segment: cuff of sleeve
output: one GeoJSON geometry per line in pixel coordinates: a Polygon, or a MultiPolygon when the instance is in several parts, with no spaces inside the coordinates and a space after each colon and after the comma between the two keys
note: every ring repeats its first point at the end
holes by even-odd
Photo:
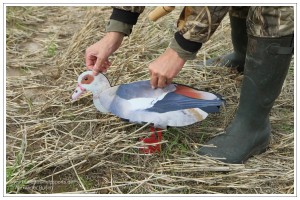
{"type": "Polygon", "coordinates": [[[195,52],[200,51],[198,50],[202,47],[202,43],[191,41],[187,39],[184,38],[183,35],[178,32],[176,32],[174,36],[175,39],[180,46],[185,50],[191,52],[195,52]]]}
{"type": "Polygon", "coordinates": [[[119,21],[123,22],[127,24],[135,25],[137,22],[138,18],[140,14],[141,13],[132,12],[115,8],[113,8],[113,11],[111,17],[110,15],[110,19],[119,21]]]}
{"type": "Polygon", "coordinates": [[[198,51],[194,52],[187,51],[182,48],[178,43],[175,38],[173,38],[170,43],[169,47],[176,51],[181,58],[185,60],[191,60],[195,59],[198,51]]]}
{"type": "Polygon", "coordinates": [[[133,25],[129,24],[119,21],[111,19],[110,19],[106,27],[106,32],[120,32],[125,34],[125,36],[129,36],[130,35],[132,31],[133,25]]]}

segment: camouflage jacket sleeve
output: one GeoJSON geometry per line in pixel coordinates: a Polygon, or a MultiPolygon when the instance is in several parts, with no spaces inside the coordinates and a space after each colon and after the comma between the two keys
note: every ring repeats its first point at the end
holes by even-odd
{"type": "Polygon", "coordinates": [[[257,37],[281,37],[294,34],[294,7],[278,6],[255,6],[249,8],[249,14],[247,20],[247,31],[249,35],[257,37]]]}
{"type": "Polygon", "coordinates": [[[186,60],[190,60],[195,58],[197,53],[201,47],[203,42],[204,43],[207,41],[215,31],[224,17],[227,13],[230,7],[214,6],[185,6],[181,14],[177,23],[178,32],[176,32],[170,44],[170,48],[174,49],[178,53],[180,57],[186,60]]]}
{"type": "Polygon", "coordinates": [[[125,34],[127,36],[129,36],[132,30],[133,24],[134,26],[137,22],[139,15],[144,11],[145,7],[143,6],[126,6],[124,7],[113,7],[113,11],[110,17],[110,20],[106,28],[106,32],[121,32],[125,34]]]}

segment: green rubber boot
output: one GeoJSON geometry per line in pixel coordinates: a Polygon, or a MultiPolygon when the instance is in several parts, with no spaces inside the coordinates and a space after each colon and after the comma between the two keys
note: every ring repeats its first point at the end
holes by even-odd
{"type": "Polygon", "coordinates": [[[279,95],[281,91],[283,83],[287,74],[293,52],[293,35],[279,38],[259,38],[249,36],[243,83],[241,88],[240,103],[235,117],[229,126],[225,130],[223,134],[217,136],[206,143],[206,145],[198,150],[199,155],[205,155],[227,163],[243,163],[251,156],[264,152],[268,146],[270,138],[271,131],[269,119],[269,114],[274,102],[279,95]]]}
{"type": "Polygon", "coordinates": [[[223,66],[236,68],[239,72],[243,72],[245,61],[248,37],[247,38],[246,20],[245,18],[241,18],[230,16],[231,33],[231,37],[233,48],[233,52],[229,54],[207,60],[205,64],[208,66],[223,66]]]}

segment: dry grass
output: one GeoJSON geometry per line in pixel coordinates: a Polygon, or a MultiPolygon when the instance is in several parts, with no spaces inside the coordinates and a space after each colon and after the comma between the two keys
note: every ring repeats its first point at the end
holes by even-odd
{"type": "MultiPolygon", "coordinates": [[[[7,37],[6,119],[6,188],[8,193],[72,193],[147,194],[151,193],[212,194],[218,193],[235,194],[294,194],[294,134],[293,66],[291,68],[281,95],[276,102],[271,114],[271,120],[273,127],[271,145],[267,152],[250,159],[245,165],[229,165],[198,156],[195,151],[203,142],[222,131],[233,117],[237,106],[242,75],[236,74],[225,68],[212,67],[200,68],[198,63],[207,57],[231,51],[229,30],[227,17],[210,42],[204,45],[196,60],[188,62],[175,81],[220,94],[226,98],[227,104],[220,114],[211,115],[202,123],[183,128],[173,128],[164,132],[163,152],[158,155],[142,155],[138,153],[139,138],[148,134],[148,127],[124,122],[115,116],[101,114],[94,108],[90,93],[74,103],[69,98],[75,88],[78,75],[85,70],[84,59],[84,50],[103,36],[106,23],[111,11],[108,7],[9,7],[7,11],[7,37]]],[[[180,8],[156,23],[149,22],[146,17],[148,8],[141,17],[131,36],[125,40],[122,46],[112,57],[112,66],[107,74],[113,85],[149,78],[147,67],[150,61],[157,57],[167,46],[175,28],[175,24],[180,8]]]]}

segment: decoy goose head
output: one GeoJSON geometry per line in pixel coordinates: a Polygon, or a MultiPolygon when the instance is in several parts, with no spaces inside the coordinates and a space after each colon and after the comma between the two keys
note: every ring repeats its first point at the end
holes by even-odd
{"type": "Polygon", "coordinates": [[[87,72],[83,72],[78,78],[78,83],[76,88],[72,96],[72,99],[75,100],[79,98],[81,94],[82,94],[86,91],[90,91],[94,94],[99,94],[103,91],[111,87],[109,82],[107,78],[101,73],[100,73],[96,76],[94,76],[92,71],[85,71],[87,72]]]}

